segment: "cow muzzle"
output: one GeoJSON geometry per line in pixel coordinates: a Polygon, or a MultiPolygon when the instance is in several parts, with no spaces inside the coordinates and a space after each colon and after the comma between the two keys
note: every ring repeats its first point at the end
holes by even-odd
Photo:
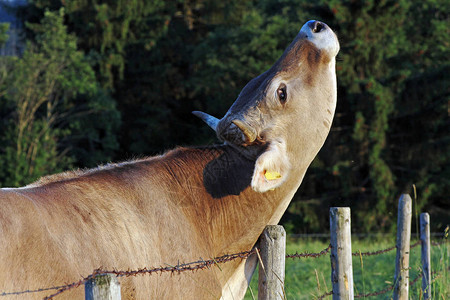
{"type": "Polygon", "coordinates": [[[256,130],[243,120],[238,118],[230,118],[230,116],[226,116],[220,120],[206,113],[199,111],[194,111],[193,114],[201,119],[210,127],[215,131],[218,137],[221,141],[230,143],[236,145],[244,146],[248,146],[253,144],[257,142],[257,134],[256,130]]]}

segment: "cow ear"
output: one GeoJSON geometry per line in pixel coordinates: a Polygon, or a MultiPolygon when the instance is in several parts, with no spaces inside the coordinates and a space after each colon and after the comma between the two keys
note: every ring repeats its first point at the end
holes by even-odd
{"type": "Polygon", "coordinates": [[[286,150],[286,146],[284,141],[279,140],[271,142],[266,151],[257,158],[251,184],[253,190],[262,193],[279,187],[288,177],[290,169],[290,163],[287,156],[286,150]]]}

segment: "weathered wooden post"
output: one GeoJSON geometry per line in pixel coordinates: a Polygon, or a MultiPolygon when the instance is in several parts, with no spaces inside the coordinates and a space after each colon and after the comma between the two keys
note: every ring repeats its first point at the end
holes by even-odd
{"type": "Polygon", "coordinates": [[[350,208],[346,207],[331,207],[330,212],[331,249],[330,260],[331,258],[331,276],[333,295],[333,299],[354,299],[353,280],[352,264],[351,241],[351,229],[350,208]]]}
{"type": "Polygon", "coordinates": [[[410,243],[411,229],[412,207],[412,202],[411,197],[407,194],[402,194],[399,200],[397,231],[397,240],[396,244],[397,250],[395,268],[393,300],[408,300],[409,284],[409,265],[410,243]]]}
{"type": "Polygon", "coordinates": [[[285,299],[284,290],[285,272],[286,238],[286,234],[282,225],[267,225],[260,237],[260,254],[261,258],[259,270],[258,300],[285,299]]]}
{"type": "Polygon", "coordinates": [[[119,283],[116,276],[111,274],[101,274],[89,280],[85,284],[85,300],[120,300],[121,298],[120,284],[119,283]]]}
{"type": "Polygon", "coordinates": [[[421,254],[422,270],[423,274],[422,279],[422,288],[424,299],[430,299],[430,290],[431,270],[430,259],[431,255],[430,251],[431,247],[430,238],[430,217],[428,213],[421,213],[420,216],[420,228],[421,250],[421,254]]]}

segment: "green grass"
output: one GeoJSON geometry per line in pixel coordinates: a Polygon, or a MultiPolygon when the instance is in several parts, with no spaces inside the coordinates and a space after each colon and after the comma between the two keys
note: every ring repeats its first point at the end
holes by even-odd
{"type": "MultiPolygon", "coordinates": [[[[286,268],[285,291],[287,299],[314,299],[332,289],[330,277],[331,271],[329,254],[316,258],[286,259],[286,268]]],[[[388,253],[373,256],[353,257],[353,267],[354,289],[355,295],[380,291],[394,284],[396,248],[388,253]]],[[[432,272],[438,272],[431,277],[436,279],[431,284],[431,299],[450,299],[450,246],[448,242],[439,246],[431,246],[431,264],[432,272]]],[[[319,252],[328,246],[328,241],[312,239],[304,239],[295,241],[287,241],[287,254],[309,252],[319,252]]],[[[391,239],[368,239],[352,240],[352,252],[360,252],[374,251],[387,248],[395,245],[395,236],[391,239]]],[[[411,250],[410,261],[410,280],[416,278],[421,271],[421,249],[420,245],[411,250]]],[[[252,279],[250,286],[254,295],[248,290],[244,299],[257,299],[258,285],[258,269],[252,279]]],[[[414,285],[410,286],[409,299],[423,299],[421,288],[421,278],[414,285]]],[[[363,298],[361,299],[392,299],[392,290],[382,295],[363,298]]],[[[333,297],[329,296],[324,299],[330,299],[333,297]]]]}

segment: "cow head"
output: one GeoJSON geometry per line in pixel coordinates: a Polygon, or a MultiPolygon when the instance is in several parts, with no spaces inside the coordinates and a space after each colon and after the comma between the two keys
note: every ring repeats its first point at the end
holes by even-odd
{"type": "Polygon", "coordinates": [[[219,139],[236,148],[245,156],[257,158],[251,184],[254,191],[263,192],[279,187],[285,182],[294,168],[300,170],[304,173],[323,144],[331,126],[336,104],[336,90],[335,57],[340,49],[336,35],[326,24],[318,21],[309,21],[302,28],[294,40],[275,64],[267,71],[249,82],[240,93],[237,99],[221,120],[202,112],[192,112],[203,120],[217,133],[219,139]]]}

